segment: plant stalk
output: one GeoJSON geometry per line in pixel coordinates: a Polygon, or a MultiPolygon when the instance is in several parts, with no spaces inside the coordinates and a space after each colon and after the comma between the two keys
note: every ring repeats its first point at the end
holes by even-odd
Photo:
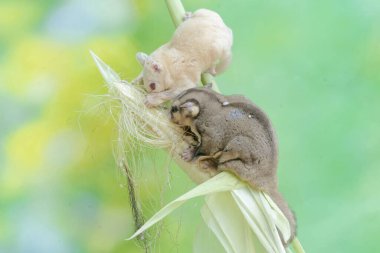
{"type": "Polygon", "coordinates": [[[292,242],[292,244],[291,242],[293,248],[296,253],[305,253],[305,252],[300,242],[297,237],[295,237],[292,242]]]}
{"type": "Polygon", "coordinates": [[[182,23],[184,16],[185,18],[185,13],[186,13],[183,5],[181,1],[179,0],[165,0],[166,4],[175,27],[179,26],[180,23],[182,23]]]}

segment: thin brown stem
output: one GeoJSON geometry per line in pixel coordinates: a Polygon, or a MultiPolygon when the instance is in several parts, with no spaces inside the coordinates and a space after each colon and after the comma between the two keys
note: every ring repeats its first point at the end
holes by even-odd
{"type": "MultiPolygon", "coordinates": [[[[123,160],[122,164],[124,171],[126,175],[128,188],[129,195],[132,212],[132,215],[134,220],[135,226],[135,230],[137,231],[144,223],[144,218],[140,207],[136,198],[135,186],[132,174],[126,163],[123,160]]],[[[149,247],[148,240],[145,233],[143,233],[137,237],[137,239],[144,249],[146,253],[150,252],[149,251],[149,247]]]]}

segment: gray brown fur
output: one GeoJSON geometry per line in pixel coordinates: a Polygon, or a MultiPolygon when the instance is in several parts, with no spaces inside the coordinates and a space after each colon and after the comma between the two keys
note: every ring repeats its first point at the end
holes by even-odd
{"type": "Polygon", "coordinates": [[[192,157],[189,157],[189,150],[185,150],[188,159],[197,160],[201,167],[222,171],[227,170],[235,174],[254,188],[265,192],[269,194],[282,211],[289,221],[291,228],[291,238],[287,243],[293,239],[296,231],[296,222],[293,214],[279,192],[276,173],[278,161],[278,150],[277,137],[270,121],[264,112],[245,97],[237,95],[224,96],[209,89],[201,88],[192,88],[179,95],[173,103],[171,115],[173,122],[184,126],[188,126],[199,134],[200,142],[196,147],[192,147],[192,157]],[[200,112],[189,116],[189,104],[200,108],[192,111],[200,112]],[[187,104],[187,108],[181,108],[182,104],[187,104]]]}

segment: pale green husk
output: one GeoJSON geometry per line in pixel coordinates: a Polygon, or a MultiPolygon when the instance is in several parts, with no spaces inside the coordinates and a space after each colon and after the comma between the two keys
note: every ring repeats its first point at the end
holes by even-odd
{"type": "MultiPolygon", "coordinates": [[[[128,239],[134,238],[164,218],[187,201],[193,198],[203,196],[205,197],[205,203],[201,210],[202,218],[217,239],[220,247],[227,253],[242,253],[253,252],[262,253],[266,252],[273,253],[293,252],[289,249],[285,249],[282,244],[278,232],[279,230],[287,241],[290,235],[290,229],[289,222],[269,196],[262,192],[256,191],[230,173],[224,172],[211,178],[192,164],[186,164],[182,162],[181,166],[195,182],[200,184],[164,207],[154,215],[128,239]]],[[[110,96],[120,103],[119,127],[120,131],[119,144],[123,151],[118,159],[124,159],[123,155],[129,152],[133,152],[134,147],[138,147],[137,142],[156,148],[164,148],[170,150],[176,150],[181,142],[180,131],[171,123],[163,110],[156,108],[145,108],[144,103],[145,92],[140,88],[120,79],[118,75],[98,57],[91,52],[94,59],[109,88],[110,96]]],[[[204,253],[205,245],[213,245],[199,237],[194,247],[194,252],[204,253]]],[[[295,252],[303,252],[302,246],[296,238],[295,252]]]]}

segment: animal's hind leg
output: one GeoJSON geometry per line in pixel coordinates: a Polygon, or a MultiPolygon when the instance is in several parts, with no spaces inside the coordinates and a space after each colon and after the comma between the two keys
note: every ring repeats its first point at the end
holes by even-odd
{"type": "Polygon", "coordinates": [[[207,169],[216,170],[218,165],[218,159],[222,153],[222,151],[219,151],[212,155],[204,156],[200,156],[197,160],[197,164],[199,168],[203,169],[207,169]]]}
{"type": "Polygon", "coordinates": [[[256,186],[250,182],[250,180],[247,176],[243,176],[246,175],[248,173],[249,169],[241,160],[236,160],[238,159],[234,160],[231,160],[226,162],[222,164],[219,164],[217,169],[219,172],[226,171],[231,172],[235,175],[240,179],[248,183],[256,188],[256,186]]]}
{"type": "Polygon", "coordinates": [[[238,136],[231,140],[226,146],[222,152],[218,160],[218,169],[223,170],[230,170],[234,172],[239,176],[244,175],[248,173],[249,168],[247,168],[247,163],[249,163],[249,145],[251,140],[249,138],[242,136],[238,136]]]}
{"type": "Polygon", "coordinates": [[[225,54],[223,56],[220,60],[220,61],[216,66],[214,70],[216,75],[221,73],[224,72],[229,65],[231,61],[232,55],[230,50],[226,50],[225,54]]]}
{"type": "Polygon", "coordinates": [[[252,161],[252,156],[250,151],[250,147],[252,144],[252,140],[249,138],[245,136],[237,136],[227,143],[227,144],[223,150],[219,157],[219,164],[222,164],[232,160],[240,160],[244,163],[251,163],[252,161]]]}
{"type": "Polygon", "coordinates": [[[217,66],[213,66],[211,67],[205,72],[208,73],[214,76],[217,74],[216,67],[217,66]]]}
{"type": "Polygon", "coordinates": [[[261,171],[260,166],[256,161],[256,157],[252,153],[252,141],[250,138],[243,136],[238,136],[233,139],[228,143],[220,156],[218,160],[218,170],[223,171],[231,171],[244,181],[247,181],[249,184],[257,189],[263,190],[265,188],[266,180],[264,182],[262,179],[262,169],[261,171]]]}

